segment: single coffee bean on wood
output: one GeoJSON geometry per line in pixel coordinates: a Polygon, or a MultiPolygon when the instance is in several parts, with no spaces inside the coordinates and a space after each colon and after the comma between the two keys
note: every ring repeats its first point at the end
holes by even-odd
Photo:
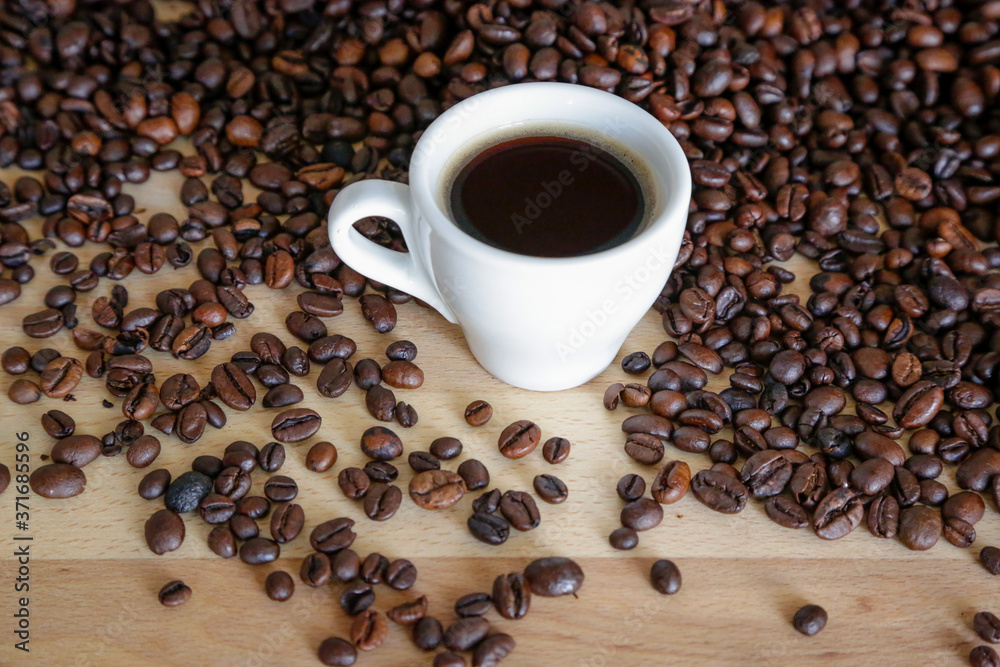
{"type": "Polygon", "coordinates": [[[814,604],[810,604],[802,607],[796,612],[793,618],[793,625],[796,630],[806,636],[812,636],[818,633],[824,629],[827,622],[827,612],[820,606],[814,604]]]}

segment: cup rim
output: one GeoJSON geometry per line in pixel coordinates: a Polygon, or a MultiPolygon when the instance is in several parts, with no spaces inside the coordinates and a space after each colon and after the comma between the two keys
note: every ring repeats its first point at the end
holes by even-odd
{"type": "MultiPolygon", "coordinates": [[[[616,258],[646,245],[652,236],[663,231],[674,219],[678,211],[688,212],[692,189],[690,169],[685,155],[676,138],[657,119],[637,105],[611,93],[577,84],[553,82],[528,82],[508,85],[480,93],[459,102],[443,113],[428,126],[415,147],[410,167],[410,187],[419,213],[437,233],[445,235],[462,250],[486,259],[494,259],[531,265],[558,263],[562,265],[582,265],[616,258]],[[473,237],[462,230],[440,206],[435,195],[437,174],[427,175],[425,163],[430,157],[420,149],[420,143],[462,117],[469,107],[486,103],[517,108],[514,102],[504,97],[548,95],[564,99],[571,97],[583,104],[595,107],[595,118],[601,118],[599,109],[614,106],[614,111],[629,115],[628,122],[632,125],[640,125],[655,138],[664,158],[675,169],[680,181],[660,190],[663,198],[662,212],[640,232],[624,243],[595,253],[566,257],[545,257],[519,254],[490,245],[473,237]]],[[[651,168],[654,178],[661,184],[662,172],[651,168]]],[[[513,121],[533,119],[512,118],[513,121]]]]}

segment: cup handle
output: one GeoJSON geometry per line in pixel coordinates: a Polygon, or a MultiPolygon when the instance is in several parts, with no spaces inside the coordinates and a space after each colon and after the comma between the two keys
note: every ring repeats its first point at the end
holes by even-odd
{"type": "Polygon", "coordinates": [[[349,265],[372,279],[403,291],[427,303],[452,323],[458,323],[455,315],[443,300],[436,286],[429,277],[430,273],[414,252],[400,253],[375,244],[353,228],[354,223],[363,218],[376,216],[392,219],[400,228],[408,247],[415,248],[415,217],[408,185],[384,180],[365,180],[351,184],[338,193],[329,211],[328,224],[331,243],[338,256],[349,265]]]}

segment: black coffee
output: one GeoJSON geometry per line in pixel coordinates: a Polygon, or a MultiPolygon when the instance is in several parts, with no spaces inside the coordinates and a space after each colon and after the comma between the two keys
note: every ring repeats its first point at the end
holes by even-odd
{"type": "Polygon", "coordinates": [[[589,254],[612,248],[628,240],[635,234],[643,219],[646,205],[643,189],[635,174],[616,156],[599,147],[578,139],[550,136],[531,136],[502,142],[481,152],[457,173],[449,197],[452,214],[459,227],[472,237],[497,248],[524,255],[547,257],[569,257],[589,254]]]}

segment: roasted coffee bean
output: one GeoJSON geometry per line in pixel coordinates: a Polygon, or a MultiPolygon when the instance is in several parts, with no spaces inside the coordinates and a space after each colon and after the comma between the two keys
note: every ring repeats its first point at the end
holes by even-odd
{"type": "Polygon", "coordinates": [[[402,501],[402,493],[398,486],[379,482],[371,486],[363,501],[363,509],[368,518],[377,521],[385,521],[393,517],[398,510],[402,501]]]}
{"type": "Polygon", "coordinates": [[[180,474],[170,485],[164,495],[164,503],[167,508],[178,513],[182,513],[194,511],[202,500],[211,492],[213,485],[211,478],[199,472],[191,471],[180,474]]]}
{"type": "Polygon", "coordinates": [[[942,515],[945,520],[953,519],[960,519],[974,525],[983,518],[985,511],[985,502],[979,494],[971,491],[963,491],[950,495],[942,506],[942,515]]]}
{"type": "Polygon", "coordinates": [[[688,464],[682,461],[674,460],[666,463],[657,474],[652,483],[650,491],[652,498],[661,504],[673,504],[685,496],[690,486],[691,474],[688,464]]]}
{"type": "Polygon", "coordinates": [[[185,535],[185,524],[179,515],[167,509],[162,509],[153,513],[146,522],[144,528],[146,544],[154,554],[162,555],[168,552],[177,550],[182,545],[185,535]]]}
{"type": "Polygon", "coordinates": [[[352,368],[350,363],[335,356],[324,367],[317,380],[317,389],[320,394],[328,398],[335,398],[345,393],[351,384],[352,368]]]}
{"type": "Polygon", "coordinates": [[[986,645],[982,645],[975,648],[970,651],[969,660],[971,667],[995,667],[1000,664],[1000,657],[995,650],[986,645]]]}
{"type": "Polygon", "coordinates": [[[408,457],[408,464],[415,472],[419,473],[432,470],[439,470],[441,465],[438,459],[428,452],[416,451],[418,452],[411,452],[408,457]]]}
{"type": "Polygon", "coordinates": [[[174,607],[183,604],[189,600],[192,594],[191,588],[181,581],[177,580],[166,583],[158,593],[158,598],[161,605],[168,607],[174,607]]]}
{"type": "Polygon", "coordinates": [[[533,498],[530,494],[518,491],[507,491],[502,495],[499,507],[500,512],[510,525],[520,531],[527,531],[535,528],[541,523],[540,514],[533,498]]]}
{"type": "Polygon", "coordinates": [[[228,522],[236,512],[235,502],[229,498],[220,494],[216,494],[212,493],[205,497],[199,505],[198,510],[203,520],[210,524],[219,524],[228,522]]]}
{"type": "Polygon", "coordinates": [[[777,450],[761,450],[748,458],[741,471],[741,479],[755,498],[763,498],[780,494],[793,475],[793,465],[777,450]]]}
{"type": "Polygon", "coordinates": [[[54,335],[64,327],[64,319],[62,313],[58,310],[49,308],[26,316],[22,319],[22,329],[25,335],[34,338],[47,338],[54,335]]]}
{"type": "Polygon", "coordinates": [[[442,635],[441,642],[445,647],[454,651],[468,651],[485,638],[489,631],[489,623],[485,618],[479,617],[459,618],[449,626],[442,635]]]}
{"type": "Polygon", "coordinates": [[[47,364],[40,374],[39,386],[43,394],[51,398],[62,398],[74,390],[82,378],[83,374],[83,366],[77,359],[66,357],[58,357],[47,364]]]}
{"type": "Polygon", "coordinates": [[[372,359],[361,359],[354,367],[354,380],[356,385],[361,389],[365,391],[382,382],[382,370],[378,363],[372,359]]]}
{"type": "Polygon", "coordinates": [[[793,627],[802,634],[808,636],[812,636],[823,630],[827,622],[828,617],[826,612],[821,606],[810,604],[802,607],[796,612],[793,618],[793,627]]]}
{"type": "Polygon", "coordinates": [[[344,588],[341,594],[341,607],[348,615],[355,616],[364,612],[375,602],[375,595],[370,585],[364,582],[358,581],[344,588]]]}
{"type": "Polygon", "coordinates": [[[298,488],[296,482],[292,479],[286,476],[280,475],[273,475],[264,483],[264,494],[271,502],[288,502],[294,499],[298,494],[298,488]]]}
{"type": "Polygon", "coordinates": [[[382,369],[381,374],[382,380],[387,384],[393,387],[411,389],[419,388],[423,383],[424,378],[423,371],[410,361],[400,360],[388,362],[382,369]]]}
{"type": "Polygon", "coordinates": [[[355,664],[357,657],[357,650],[352,643],[347,640],[337,637],[329,637],[322,642],[317,650],[317,654],[320,662],[324,665],[332,667],[350,666],[355,664]]]}
{"type": "Polygon", "coordinates": [[[444,631],[440,622],[435,618],[429,616],[425,616],[416,622],[413,627],[412,636],[415,645],[422,650],[429,651],[436,649],[440,645],[444,631]]]}
{"type": "Polygon", "coordinates": [[[256,521],[245,515],[236,515],[229,520],[229,527],[236,539],[243,541],[251,540],[260,536],[260,528],[256,521]]]}
{"type": "Polygon", "coordinates": [[[409,404],[402,401],[396,404],[396,421],[404,428],[409,428],[416,426],[418,417],[416,408],[409,404]]]}
{"type": "Polygon", "coordinates": [[[864,509],[856,490],[844,488],[836,488],[824,497],[817,506],[813,518],[813,529],[820,538],[829,540],[838,539],[852,531],[859,525],[862,520],[864,509]]]}
{"type": "Polygon", "coordinates": [[[674,432],[673,424],[668,420],[657,415],[633,415],[625,420],[622,424],[622,431],[631,436],[639,434],[652,436],[661,439],[670,439],[674,432]]]}
{"type": "Polygon", "coordinates": [[[903,509],[900,514],[899,535],[901,541],[911,550],[927,550],[934,546],[940,537],[943,528],[941,516],[938,510],[920,505],[903,509]]]}
{"type": "Polygon", "coordinates": [[[456,616],[463,618],[483,615],[493,608],[493,601],[489,593],[477,592],[465,595],[459,598],[455,603],[454,609],[456,616]]]}
{"type": "Polygon", "coordinates": [[[378,553],[371,553],[361,563],[359,573],[361,580],[368,584],[373,585],[381,583],[384,572],[388,565],[388,561],[385,557],[378,553]]]}
{"type": "Polygon", "coordinates": [[[467,522],[469,531],[476,539],[487,544],[494,545],[504,544],[509,536],[510,526],[505,519],[492,514],[477,512],[470,516],[467,522]]]}
{"type": "Polygon", "coordinates": [[[304,512],[300,505],[289,503],[277,508],[271,516],[270,523],[270,533],[275,542],[279,544],[284,544],[293,540],[300,534],[305,521],[304,512]]]}
{"type": "Polygon", "coordinates": [[[389,563],[385,569],[384,581],[392,588],[396,590],[408,590],[416,582],[417,576],[417,571],[415,566],[409,560],[403,559],[398,559],[389,563]]]}
{"type": "Polygon", "coordinates": [[[524,576],[533,594],[545,597],[555,597],[567,595],[574,595],[578,592],[584,581],[584,573],[578,564],[569,558],[561,557],[547,557],[534,560],[524,569],[524,576]]]}
{"type": "Polygon", "coordinates": [[[13,403],[20,405],[24,405],[36,402],[41,398],[42,392],[36,383],[30,380],[24,379],[18,379],[11,383],[8,388],[8,396],[13,403]]]}
{"type": "Polygon", "coordinates": [[[979,558],[981,563],[987,571],[994,575],[1000,574],[1000,548],[990,546],[986,546],[980,551],[979,558]]]}
{"type": "Polygon", "coordinates": [[[988,611],[982,611],[975,614],[973,621],[973,626],[976,632],[982,640],[993,644],[1000,643],[1000,620],[992,613],[988,611]]]}
{"type": "Polygon", "coordinates": [[[471,426],[482,426],[489,422],[493,415],[493,408],[488,402],[481,400],[475,400],[468,405],[465,410],[464,417],[467,423],[471,426]]]}
{"type": "Polygon", "coordinates": [[[976,531],[973,525],[961,519],[954,518],[943,521],[943,535],[948,542],[957,547],[962,548],[968,548],[976,539],[976,531]]]}
{"type": "Polygon", "coordinates": [[[213,370],[211,375],[212,383],[220,400],[229,407],[238,410],[248,410],[256,401],[256,391],[252,382],[240,367],[232,362],[217,365],[213,370]]]}
{"type": "Polygon", "coordinates": [[[208,537],[208,545],[211,551],[220,557],[225,558],[231,558],[236,556],[237,549],[235,537],[231,529],[228,526],[222,525],[213,528],[208,537]]]}
{"type": "Polygon", "coordinates": [[[450,460],[459,456],[464,448],[461,441],[456,438],[450,437],[441,437],[433,440],[429,448],[430,454],[436,458],[442,460],[450,460]]]}
{"type": "Polygon", "coordinates": [[[791,499],[784,496],[773,496],[766,499],[765,504],[765,511],[768,517],[781,526],[786,528],[797,529],[806,527],[810,523],[805,509],[798,503],[791,499]]]}
{"type": "Polygon", "coordinates": [[[532,452],[538,445],[541,434],[539,427],[531,421],[521,420],[510,425],[503,430],[498,441],[498,446],[501,454],[507,458],[516,459],[521,458],[532,452]]]}
{"type": "Polygon", "coordinates": [[[484,488],[490,484],[490,476],[488,470],[484,464],[476,459],[468,459],[460,464],[457,471],[464,481],[466,486],[466,491],[474,491],[484,488]]]}
{"type": "Polygon", "coordinates": [[[390,463],[382,461],[368,461],[365,465],[363,471],[373,483],[381,482],[384,483],[391,483],[397,479],[399,473],[397,468],[390,463]]]}
{"type": "MultiPolygon", "coordinates": [[[[494,581],[491,598],[498,613],[504,618],[514,620],[522,618],[528,613],[531,597],[531,592],[523,574],[518,572],[498,576],[494,581]]],[[[476,615],[462,617],[465,618],[474,618],[476,615]]]]}
{"type": "Polygon", "coordinates": [[[645,480],[639,475],[633,473],[629,473],[621,477],[618,482],[616,489],[619,497],[627,502],[632,502],[637,500],[644,495],[646,488],[645,480]]]}
{"type": "Polygon", "coordinates": [[[314,588],[320,587],[329,582],[332,572],[330,560],[326,554],[317,552],[308,555],[303,558],[300,569],[300,579],[307,585],[314,588]]]}
{"type": "Polygon", "coordinates": [[[634,375],[643,374],[651,365],[651,361],[649,355],[642,351],[629,354],[623,358],[621,365],[623,370],[627,373],[634,375]]]}
{"type": "Polygon", "coordinates": [[[605,392],[603,401],[604,405],[607,410],[615,410],[618,406],[624,386],[622,383],[615,383],[610,385],[605,392]]]}
{"type": "Polygon", "coordinates": [[[383,427],[371,427],[362,434],[361,441],[361,451],[370,458],[377,461],[390,461],[402,455],[403,451],[402,440],[392,431],[383,427]]]}
{"type": "Polygon", "coordinates": [[[352,529],[355,521],[347,518],[337,518],[320,524],[314,528],[310,536],[310,543],[314,550],[329,554],[348,548],[353,542],[356,536],[352,529]]]}
{"type": "Polygon", "coordinates": [[[265,592],[270,599],[276,601],[286,601],[291,598],[294,592],[294,581],[288,573],[283,571],[274,571],[269,574],[265,581],[265,592]]]}
{"type": "Polygon", "coordinates": [[[169,486],[171,479],[171,475],[169,471],[165,469],[158,469],[144,475],[138,486],[138,492],[139,496],[147,500],[152,500],[161,497],[169,486]]]}
{"type": "Polygon", "coordinates": [[[646,498],[640,498],[629,503],[622,509],[620,517],[622,525],[639,532],[652,529],[659,525],[663,517],[663,510],[661,505],[654,500],[646,498]]]}
{"type": "Polygon", "coordinates": [[[360,557],[352,550],[348,548],[339,551],[330,558],[332,576],[342,583],[347,583],[357,578],[360,571],[360,557]]]}
{"type": "Polygon", "coordinates": [[[654,465],[660,462],[663,458],[665,452],[665,448],[662,442],[657,437],[644,433],[634,433],[629,435],[628,439],[623,447],[625,451],[632,459],[641,464],[648,465],[654,465]]]}
{"type": "Polygon", "coordinates": [[[891,538],[897,534],[899,526],[899,504],[893,496],[882,496],[875,499],[869,506],[868,521],[867,525],[871,533],[876,537],[891,538]]]}
{"type": "Polygon", "coordinates": [[[239,549],[239,556],[241,561],[249,565],[259,565],[272,562],[278,558],[280,554],[280,547],[276,542],[268,538],[254,537],[244,542],[239,549]]]}
{"type": "Polygon", "coordinates": [[[101,440],[94,436],[78,434],[66,437],[57,442],[53,447],[50,454],[52,461],[56,463],[69,464],[81,469],[96,459],[101,454],[102,446],[101,440]]]}
{"type": "Polygon", "coordinates": [[[565,501],[568,496],[568,490],[566,484],[554,475],[536,475],[533,481],[533,487],[536,493],[543,500],[551,504],[559,504],[565,501]]]}
{"type": "Polygon", "coordinates": [[[371,483],[368,475],[361,469],[355,467],[343,468],[338,475],[338,485],[346,497],[353,499],[361,499],[366,495],[371,483]]]}
{"type": "Polygon", "coordinates": [[[650,388],[635,382],[629,382],[622,390],[620,398],[625,407],[632,408],[639,408],[643,407],[649,403],[649,399],[653,397],[653,392],[650,388]]]}
{"type": "Polygon", "coordinates": [[[308,470],[315,472],[326,472],[335,465],[338,457],[338,451],[332,443],[325,441],[321,441],[314,444],[307,453],[305,460],[305,465],[308,470]]]}
{"type": "Polygon", "coordinates": [[[478,667],[494,667],[511,654],[516,647],[516,642],[510,635],[503,633],[497,633],[488,636],[477,644],[473,652],[473,666],[478,667]]]}
{"type": "Polygon", "coordinates": [[[695,474],[690,483],[690,489],[697,499],[709,508],[719,512],[731,514],[738,513],[744,509],[749,493],[747,488],[738,478],[713,470],[702,470],[695,474]]]}
{"type": "Polygon", "coordinates": [[[401,603],[387,612],[386,616],[395,623],[402,625],[413,625],[426,616],[428,601],[425,595],[413,601],[401,603]]]}
{"type": "Polygon", "coordinates": [[[270,501],[261,496],[246,496],[236,501],[237,512],[252,519],[257,519],[266,517],[270,510],[270,501]]]}
{"type": "Polygon", "coordinates": [[[395,396],[392,391],[380,385],[374,385],[366,392],[365,405],[371,415],[378,420],[388,422],[393,420],[394,416],[395,407],[397,403],[395,396]]]}
{"type": "Polygon", "coordinates": [[[472,508],[474,513],[480,513],[491,514],[495,512],[499,509],[499,505],[502,495],[499,489],[493,489],[493,490],[485,492],[472,502],[472,508]]]}
{"type": "Polygon", "coordinates": [[[31,356],[23,347],[11,347],[4,351],[2,357],[2,367],[5,372],[11,375],[20,375],[26,373],[29,367],[31,356]]]}
{"type": "Polygon", "coordinates": [[[274,418],[271,424],[272,435],[276,441],[288,444],[302,441],[314,435],[319,429],[322,423],[322,419],[318,413],[308,408],[292,408],[282,412],[274,418]]]}
{"type": "Polygon", "coordinates": [[[658,560],[652,564],[650,575],[650,579],[655,590],[662,594],[668,595],[672,595],[678,592],[681,586],[681,572],[671,560],[658,560]]]}
{"type": "Polygon", "coordinates": [[[415,344],[407,340],[402,340],[390,343],[386,350],[386,357],[391,360],[398,360],[413,361],[417,355],[417,348],[415,344]]]}
{"type": "Polygon", "coordinates": [[[397,318],[395,306],[383,296],[376,294],[364,294],[359,300],[363,317],[372,324],[377,332],[382,334],[390,332],[395,327],[397,318]]]}
{"type": "Polygon", "coordinates": [[[547,440],[543,445],[542,454],[545,461],[550,464],[555,465],[564,462],[569,456],[571,445],[570,440],[556,436],[547,440]]]}
{"type": "Polygon", "coordinates": [[[424,509],[435,510],[445,509],[457,503],[464,495],[466,488],[464,480],[456,473],[450,471],[433,469],[420,472],[412,478],[409,484],[409,494],[412,500],[420,507],[424,509]]]}
{"type": "Polygon", "coordinates": [[[143,435],[135,440],[129,447],[126,456],[127,461],[133,468],[144,468],[152,464],[159,456],[161,449],[160,441],[156,437],[149,435],[143,435]]]}
{"type": "Polygon", "coordinates": [[[306,343],[312,343],[327,336],[328,332],[327,328],[321,319],[311,314],[300,311],[293,311],[285,318],[285,325],[288,331],[298,338],[306,343]]]}
{"type": "Polygon", "coordinates": [[[638,544],[638,535],[635,530],[627,527],[620,527],[612,532],[609,537],[609,542],[612,547],[619,550],[630,550],[635,548],[638,544]]]}
{"type": "Polygon", "coordinates": [[[279,384],[269,389],[262,399],[262,405],[266,408],[281,408],[290,406],[302,401],[304,397],[302,390],[298,387],[289,383],[279,384]]]}
{"type": "Polygon", "coordinates": [[[251,472],[257,468],[260,452],[255,445],[246,441],[238,440],[229,444],[224,451],[222,461],[225,467],[236,467],[248,473],[251,472]]]}

